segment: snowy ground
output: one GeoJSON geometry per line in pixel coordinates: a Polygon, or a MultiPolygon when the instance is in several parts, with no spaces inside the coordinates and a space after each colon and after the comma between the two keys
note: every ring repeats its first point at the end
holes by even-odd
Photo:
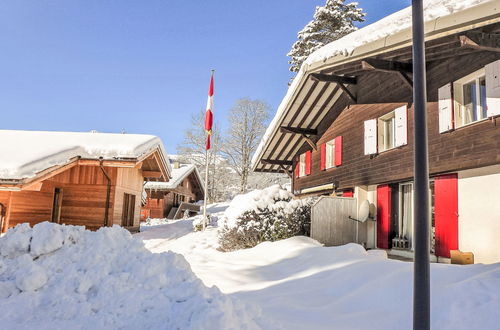
{"type": "MultiPolygon", "coordinates": [[[[225,294],[251,304],[257,304],[262,308],[263,318],[277,321],[286,329],[406,329],[411,328],[412,263],[387,259],[384,252],[377,251],[365,252],[360,246],[353,244],[341,247],[323,247],[314,240],[304,237],[297,237],[278,242],[261,244],[254,248],[227,253],[217,251],[217,228],[210,227],[204,232],[192,232],[192,220],[179,220],[163,225],[150,227],[135,236],[141,238],[148,249],[154,252],[173,251],[184,255],[196,275],[208,286],[216,286],[225,294]]],[[[459,266],[453,265],[433,264],[431,268],[432,276],[432,328],[437,329],[497,329],[500,321],[500,264],[459,266]]],[[[223,205],[217,205],[217,209],[211,209],[212,213],[224,211],[223,205]]]]}

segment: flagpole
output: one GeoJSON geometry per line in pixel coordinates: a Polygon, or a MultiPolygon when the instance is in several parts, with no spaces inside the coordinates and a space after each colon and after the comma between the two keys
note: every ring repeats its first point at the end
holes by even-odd
{"type": "Polygon", "coordinates": [[[209,162],[208,158],[209,152],[207,148],[206,151],[205,155],[206,161],[205,175],[204,194],[204,199],[203,218],[203,230],[205,230],[206,224],[207,214],[206,212],[207,202],[208,194],[207,196],[208,188],[208,180],[209,162]]]}
{"type": "Polygon", "coordinates": [[[209,90],[209,95],[205,117],[205,129],[207,133],[206,141],[207,141],[206,147],[205,160],[206,161],[205,168],[205,176],[204,195],[203,218],[203,222],[202,229],[205,230],[206,226],[207,215],[206,206],[207,208],[208,190],[208,183],[209,161],[210,138],[212,127],[212,113],[211,113],[213,105],[213,82],[214,74],[215,70],[211,69],[211,78],[209,90]],[[207,123],[207,121],[207,114],[209,119],[207,123]]]}

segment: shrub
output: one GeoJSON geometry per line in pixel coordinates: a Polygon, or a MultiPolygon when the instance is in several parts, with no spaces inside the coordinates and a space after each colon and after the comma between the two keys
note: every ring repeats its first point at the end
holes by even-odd
{"type": "Polygon", "coordinates": [[[278,186],[274,186],[261,190],[256,190],[244,195],[240,195],[235,198],[226,211],[224,216],[220,224],[219,235],[219,246],[222,251],[230,251],[245,248],[251,248],[264,241],[274,241],[304,234],[304,227],[310,223],[310,211],[312,203],[312,199],[307,199],[293,200],[293,195],[278,186]]]}

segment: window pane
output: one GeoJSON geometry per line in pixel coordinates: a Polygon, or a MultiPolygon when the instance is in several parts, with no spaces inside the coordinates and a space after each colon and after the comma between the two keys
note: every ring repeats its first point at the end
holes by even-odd
{"type": "Polygon", "coordinates": [[[470,83],[463,85],[463,103],[464,111],[463,118],[464,124],[467,124],[477,120],[477,106],[476,89],[476,85],[475,81],[470,83]]]}
{"type": "Polygon", "coordinates": [[[482,119],[487,117],[486,98],[486,88],[485,77],[483,77],[479,79],[480,97],[481,116],[481,120],[482,119]]]}

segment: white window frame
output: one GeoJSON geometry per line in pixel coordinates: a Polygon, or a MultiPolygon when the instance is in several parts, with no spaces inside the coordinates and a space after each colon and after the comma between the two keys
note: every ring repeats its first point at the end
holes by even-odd
{"type": "Polygon", "coordinates": [[[325,148],[325,169],[335,168],[335,139],[334,139],[327,142],[326,141],[325,148]]]}
{"type": "Polygon", "coordinates": [[[396,148],[396,125],[395,110],[394,110],[378,118],[377,122],[378,140],[378,151],[381,152],[387,151],[396,148]]]}
{"type": "Polygon", "coordinates": [[[306,176],[306,154],[304,153],[299,156],[299,177],[303,177],[306,176]]]}
{"type": "MultiPolygon", "coordinates": [[[[481,105],[480,81],[481,79],[485,81],[485,68],[482,68],[458,80],[453,83],[454,107],[455,128],[459,128],[487,119],[487,114],[482,115],[487,111],[481,105]],[[473,110],[468,110],[464,104],[464,86],[474,82],[475,82],[476,104],[476,121],[473,117],[473,110]]],[[[484,90],[484,98],[486,101],[486,87],[484,90]]]]}

